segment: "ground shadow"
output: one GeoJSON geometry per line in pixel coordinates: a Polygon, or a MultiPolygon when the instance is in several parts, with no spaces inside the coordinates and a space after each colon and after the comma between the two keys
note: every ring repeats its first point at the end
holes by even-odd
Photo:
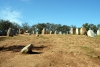
{"type": "Polygon", "coordinates": [[[28,52],[28,54],[42,54],[44,52],[35,52],[31,51],[33,52],[28,52]]]}
{"type": "MultiPolygon", "coordinates": [[[[25,46],[19,45],[15,45],[11,46],[7,46],[9,47],[3,46],[0,47],[0,51],[9,51],[16,52],[20,52],[22,48],[26,47],[25,46]]],[[[44,46],[42,45],[40,46],[34,46],[32,50],[41,50],[47,47],[48,46],[44,46]]],[[[35,52],[31,51],[27,54],[40,54],[44,52],[35,52]]]]}
{"type": "Polygon", "coordinates": [[[7,46],[9,47],[4,46],[0,47],[0,51],[10,51],[17,52],[21,51],[22,48],[26,46],[16,45],[12,45],[14,46],[7,46]]]}
{"type": "Polygon", "coordinates": [[[41,50],[47,47],[47,46],[42,45],[40,46],[35,46],[34,45],[33,50],[41,50]]]}

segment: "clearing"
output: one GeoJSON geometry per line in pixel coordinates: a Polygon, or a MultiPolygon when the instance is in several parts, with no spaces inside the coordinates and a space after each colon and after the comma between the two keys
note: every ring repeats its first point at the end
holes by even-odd
{"type": "Polygon", "coordinates": [[[41,35],[38,37],[35,36],[37,35],[20,35],[12,37],[10,37],[0,36],[0,67],[100,67],[100,36],[97,36],[93,38],[81,35],[51,35],[47,34],[49,35],[41,35]],[[34,45],[33,52],[32,54],[21,54],[20,51],[23,47],[31,43],[32,43],[34,45]]]}

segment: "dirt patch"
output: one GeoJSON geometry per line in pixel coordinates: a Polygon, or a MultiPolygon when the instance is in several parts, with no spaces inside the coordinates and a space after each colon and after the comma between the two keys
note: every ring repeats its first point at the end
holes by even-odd
{"type": "Polygon", "coordinates": [[[41,35],[38,37],[37,37],[34,35],[18,35],[20,36],[8,37],[0,37],[0,67],[100,67],[100,45],[100,39],[99,35],[98,37],[91,38],[86,36],[78,35],[41,35]],[[34,48],[32,49],[32,53],[28,54],[22,54],[20,53],[21,49],[30,43],[34,45],[34,48]]]}

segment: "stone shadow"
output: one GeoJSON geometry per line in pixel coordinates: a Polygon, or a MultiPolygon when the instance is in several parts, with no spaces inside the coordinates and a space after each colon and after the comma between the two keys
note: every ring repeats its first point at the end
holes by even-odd
{"type": "Polygon", "coordinates": [[[47,46],[42,45],[40,46],[33,46],[33,50],[41,50],[47,47],[47,46]]]}
{"type": "Polygon", "coordinates": [[[17,52],[21,51],[22,48],[26,46],[16,45],[12,45],[14,46],[7,46],[9,47],[4,46],[0,47],[0,51],[10,51],[17,52]]]}
{"type": "MultiPolygon", "coordinates": [[[[19,45],[12,45],[14,46],[9,46],[5,47],[7,46],[2,46],[0,47],[0,51],[4,51],[2,52],[9,51],[16,52],[20,52],[22,48],[26,47],[25,46],[19,45]]],[[[40,46],[34,46],[32,50],[41,50],[47,47],[48,46],[42,46],[44,45],[40,46]]],[[[44,52],[36,52],[32,51],[27,54],[42,54],[44,52]]]]}
{"type": "Polygon", "coordinates": [[[37,52],[31,51],[33,52],[28,52],[28,54],[42,54],[44,52],[37,52]]]}

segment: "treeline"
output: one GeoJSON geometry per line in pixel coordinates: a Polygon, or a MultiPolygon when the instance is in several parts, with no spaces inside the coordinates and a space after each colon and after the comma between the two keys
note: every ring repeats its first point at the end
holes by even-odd
{"type": "MultiPolygon", "coordinates": [[[[6,30],[4,31],[6,31],[10,28],[11,28],[17,31],[20,29],[23,29],[24,33],[26,30],[30,30],[29,31],[31,34],[34,30],[34,32],[38,32],[40,35],[42,33],[42,29],[45,28],[46,30],[46,32],[48,35],[51,30],[53,34],[56,30],[58,34],[61,30],[62,33],[68,33],[70,30],[70,28],[75,28],[73,29],[78,28],[74,25],[70,26],[66,25],[57,24],[46,22],[48,23],[42,23],[34,24],[31,26],[27,23],[22,23],[22,25],[20,25],[14,22],[10,22],[9,20],[0,20],[0,31],[6,30]]],[[[90,29],[92,29],[96,34],[97,29],[99,29],[100,28],[100,24],[97,25],[85,23],[85,24],[82,25],[82,27],[85,27],[87,31],[90,29]]]]}

